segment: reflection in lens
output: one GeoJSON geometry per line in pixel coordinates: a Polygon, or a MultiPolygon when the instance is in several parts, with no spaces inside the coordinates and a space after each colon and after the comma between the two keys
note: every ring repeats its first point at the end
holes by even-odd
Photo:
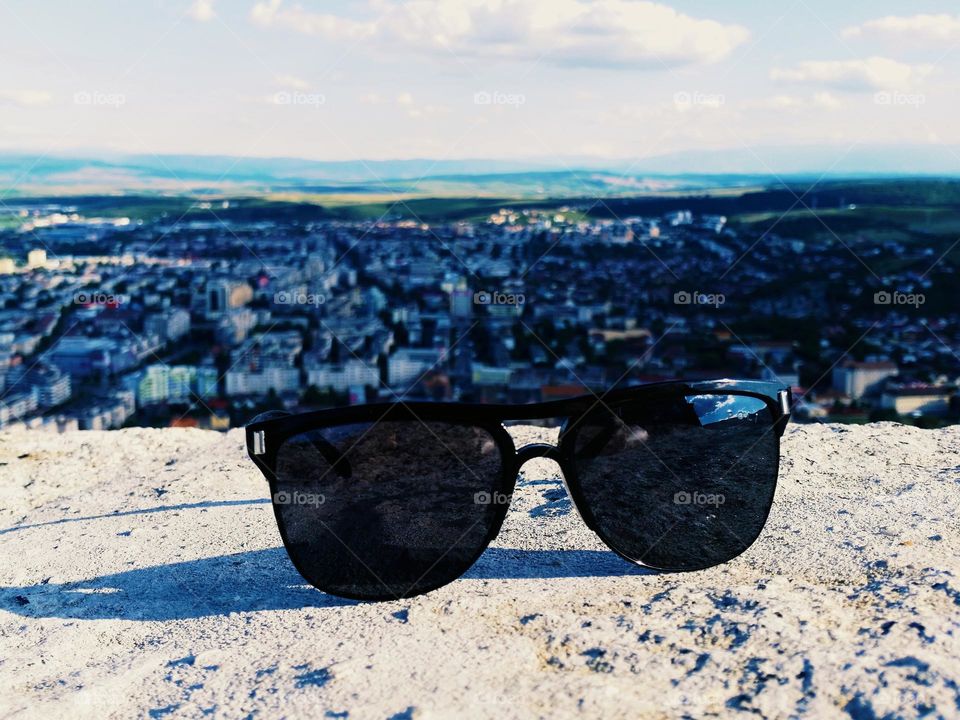
{"type": "Polygon", "coordinates": [[[488,536],[507,499],[498,491],[502,466],[498,445],[486,430],[461,425],[416,421],[364,423],[305,432],[285,441],[278,452],[274,505],[290,556],[308,581],[327,592],[361,598],[392,598],[415,594],[455,579],[467,569],[487,543],[488,536]]]}
{"type": "Polygon", "coordinates": [[[743,552],[760,534],[773,499],[778,468],[779,440],[766,404],[759,399],[735,395],[699,395],[603,408],[578,421],[572,430],[576,472],[584,503],[598,534],[607,544],[626,556],[654,568],[679,570],[703,568],[726,561],[743,552]]]}

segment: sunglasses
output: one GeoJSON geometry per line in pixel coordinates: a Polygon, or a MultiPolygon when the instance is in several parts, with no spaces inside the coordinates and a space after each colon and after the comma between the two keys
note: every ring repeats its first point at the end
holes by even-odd
{"type": "Polygon", "coordinates": [[[520,405],[403,402],[361,405],[295,415],[275,411],[258,416],[246,428],[247,452],[269,482],[274,512],[285,548],[298,571],[313,586],[332,595],[361,600],[392,600],[424,593],[456,580],[477,561],[502,527],[521,465],[538,456],[558,462],[570,498],[584,521],[608,547],[628,561],[659,571],[695,571],[728,561],[745,551],[759,536],[772,505],[779,468],[779,441],[789,418],[792,400],[789,388],[764,381],[720,381],[659,383],[555,401],[520,405]],[[562,419],[558,445],[530,444],[517,449],[503,422],[562,419]]]}

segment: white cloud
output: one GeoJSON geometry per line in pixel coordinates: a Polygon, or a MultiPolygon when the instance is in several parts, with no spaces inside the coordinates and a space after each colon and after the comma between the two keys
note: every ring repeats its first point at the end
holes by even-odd
{"type": "Polygon", "coordinates": [[[593,157],[614,158],[618,156],[620,149],[613,144],[600,142],[587,142],[575,148],[574,152],[578,155],[593,157]]]}
{"type": "Polygon", "coordinates": [[[444,106],[429,104],[425,104],[421,105],[416,102],[412,94],[408,92],[404,92],[396,97],[396,104],[403,109],[407,116],[411,118],[419,118],[440,115],[450,112],[450,109],[444,106]]]}
{"type": "Polygon", "coordinates": [[[300,90],[306,90],[311,87],[310,83],[307,81],[295,76],[283,74],[276,76],[275,80],[279,85],[293,89],[300,90]]]}
{"type": "Polygon", "coordinates": [[[643,67],[656,68],[719,62],[745,41],[750,33],[742,26],[691,17],[662,4],[645,0],[418,0],[367,0],[368,19],[360,20],[331,13],[316,13],[280,0],[260,0],[250,12],[255,23],[333,39],[375,39],[384,45],[473,57],[536,60],[561,65],[643,67]]]}
{"type": "Polygon", "coordinates": [[[374,29],[371,23],[358,22],[332,14],[317,13],[305,10],[300,6],[282,7],[282,0],[265,0],[255,4],[251,11],[251,19],[256,23],[263,26],[275,26],[311,35],[319,35],[333,39],[354,39],[367,37],[373,33],[374,29]]]}
{"type": "Polygon", "coordinates": [[[803,61],[791,69],[775,68],[770,73],[771,79],[797,83],[812,84],[847,91],[861,91],[911,88],[931,74],[935,68],[931,65],[909,65],[885,58],[876,56],[860,60],[838,61],[803,61]]]}
{"type": "Polygon", "coordinates": [[[842,33],[846,38],[874,37],[896,40],[908,40],[954,42],[960,39],[960,17],[947,14],[920,14],[911,16],[888,16],[871,20],[860,25],[849,27],[842,33]]]}
{"type": "Polygon", "coordinates": [[[745,103],[744,109],[752,109],[786,111],[799,111],[811,109],[824,109],[833,110],[843,106],[843,102],[833,94],[825,91],[815,93],[811,96],[800,96],[784,94],[780,94],[758,100],[745,103]]]}
{"type": "Polygon", "coordinates": [[[196,21],[203,22],[207,22],[215,18],[216,14],[214,8],[213,0],[195,0],[188,9],[187,14],[196,21]]]}
{"type": "Polygon", "coordinates": [[[813,99],[814,105],[827,109],[833,109],[841,107],[843,103],[835,96],[828,92],[819,92],[814,95],[813,99]]]}
{"type": "Polygon", "coordinates": [[[23,107],[37,107],[47,105],[51,103],[53,99],[52,94],[46,91],[38,90],[22,90],[4,91],[0,90],[0,104],[11,104],[23,107]]]}
{"type": "Polygon", "coordinates": [[[803,98],[789,95],[781,94],[758,101],[753,106],[762,109],[768,109],[783,110],[801,108],[807,105],[806,101],[803,98]]]}

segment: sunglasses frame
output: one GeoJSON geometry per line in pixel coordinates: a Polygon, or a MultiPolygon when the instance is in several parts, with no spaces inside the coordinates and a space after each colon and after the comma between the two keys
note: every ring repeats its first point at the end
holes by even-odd
{"type": "MultiPolygon", "coordinates": [[[[612,408],[626,403],[649,402],[693,395],[734,395],[758,399],[764,402],[773,420],[769,430],[781,437],[790,417],[793,399],[790,388],[775,382],[724,379],[698,382],[670,381],[613,390],[600,394],[589,394],[558,400],[525,404],[486,404],[414,401],[398,401],[357,405],[296,414],[274,411],[257,416],[245,428],[248,455],[270,484],[271,496],[276,490],[276,466],[278,452],[286,440],[302,433],[343,425],[395,421],[420,422],[440,422],[482,429],[494,439],[500,453],[502,467],[495,492],[511,499],[522,466],[529,460],[540,457],[554,460],[560,467],[562,481],[581,519],[614,552],[633,564],[659,571],[683,571],[683,568],[654,568],[626,555],[608,542],[598,531],[592,512],[581,491],[574,460],[574,436],[579,421],[598,406],[612,408]],[[557,444],[535,443],[517,448],[504,423],[512,421],[555,419],[563,418],[557,444]]],[[[482,548],[470,562],[471,567],[500,532],[511,502],[498,503],[498,511],[482,548]]],[[[291,547],[276,505],[272,503],[284,547],[291,547]]],[[[448,580],[399,597],[423,594],[453,581],[448,580]]],[[[294,554],[287,552],[297,570],[306,577],[294,554]]],[[[365,596],[352,599],[369,600],[376,598],[365,596]]]]}

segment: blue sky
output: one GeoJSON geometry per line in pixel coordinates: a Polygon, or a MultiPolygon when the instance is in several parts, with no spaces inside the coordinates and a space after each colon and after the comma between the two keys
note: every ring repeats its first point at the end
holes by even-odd
{"type": "Polygon", "coordinates": [[[955,2],[846,2],[806,0],[791,3],[605,0],[361,0],[347,3],[279,0],[160,0],[134,3],[0,0],[0,152],[67,152],[192,153],[337,159],[565,157],[638,158],[685,150],[733,149],[754,145],[960,144],[956,123],[960,69],[960,14],[955,2]]]}

